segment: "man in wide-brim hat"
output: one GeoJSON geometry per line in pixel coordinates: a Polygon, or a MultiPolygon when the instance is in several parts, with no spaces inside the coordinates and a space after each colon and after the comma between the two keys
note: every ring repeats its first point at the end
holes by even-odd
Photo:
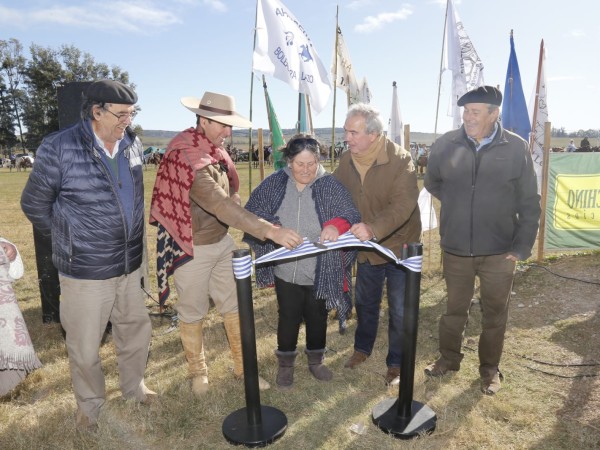
{"type": "Polygon", "coordinates": [[[500,390],[502,378],[499,368],[508,316],[508,309],[516,261],[528,259],[536,237],[540,212],[540,197],[537,191],[537,182],[527,142],[517,135],[504,129],[498,119],[503,95],[494,86],[482,86],[463,95],[456,104],[464,107],[462,127],[441,136],[431,147],[424,184],[428,191],[441,201],[440,243],[444,252],[443,265],[447,289],[447,309],[440,319],[439,330],[439,342],[440,358],[425,368],[426,375],[435,377],[459,370],[463,356],[461,345],[474,291],[475,277],[480,279],[480,299],[482,318],[478,352],[480,365],[481,389],[484,394],[493,395],[500,390]]]}
{"type": "MultiPolygon", "coordinates": [[[[232,252],[237,246],[228,231],[228,226],[232,226],[263,240],[269,239],[289,249],[302,243],[302,237],[292,230],[275,226],[240,207],[239,181],[235,165],[224,148],[224,141],[231,136],[232,127],[251,128],[251,122],[236,112],[234,97],[207,91],[201,99],[190,97],[181,98],[181,103],[196,115],[196,127],[187,129],[175,136],[168,146],[158,171],[152,199],[150,222],[158,226],[158,255],[157,268],[161,303],[169,295],[167,277],[173,272],[178,298],[176,309],[180,320],[180,334],[192,382],[192,391],[198,397],[208,391],[208,375],[203,344],[202,321],[208,311],[211,298],[222,316],[234,363],[234,376],[243,378],[243,367],[237,297],[232,268],[232,252]]],[[[266,390],[270,385],[259,376],[259,387],[266,390]]]]}

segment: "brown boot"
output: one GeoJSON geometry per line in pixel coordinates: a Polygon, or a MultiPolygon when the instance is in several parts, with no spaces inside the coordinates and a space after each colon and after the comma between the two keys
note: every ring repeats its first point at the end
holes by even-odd
{"type": "Polygon", "coordinates": [[[395,386],[399,384],[400,368],[398,367],[390,367],[392,366],[388,367],[387,372],[385,377],[386,385],[391,386],[395,386]]]}
{"type": "Polygon", "coordinates": [[[481,390],[484,394],[492,396],[496,394],[501,388],[501,382],[504,378],[502,373],[497,369],[493,374],[487,373],[481,373],[481,390]]]}
{"type": "MultiPolygon", "coordinates": [[[[223,314],[224,324],[232,355],[234,366],[233,370],[234,374],[237,378],[243,378],[244,372],[240,328],[239,313],[237,312],[223,314]]],[[[259,386],[259,390],[263,391],[270,388],[270,384],[260,376],[258,376],[259,386]]]]}
{"type": "Polygon", "coordinates": [[[208,391],[208,374],[203,345],[202,322],[186,323],[180,321],[180,335],[185,355],[188,362],[188,370],[189,374],[192,378],[192,391],[196,397],[200,397],[208,391]]]}
{"type": "Polygon", "coordinates": [[[460,364],[453,364],[442,358],[440,358],[433,363],[428,365],[424,370],[425,375],[432,377],[442,377],[447,373],[451,371],[458,371],[460,368],[460,364]]]}
{"type": "Polygon", "coordinates": [[[355,350],[353,354],[344,365],[345,368],[348,368],[353,369],[357,366],[365,361],[368,357],[368,355],[364,353],[355,350]]]}

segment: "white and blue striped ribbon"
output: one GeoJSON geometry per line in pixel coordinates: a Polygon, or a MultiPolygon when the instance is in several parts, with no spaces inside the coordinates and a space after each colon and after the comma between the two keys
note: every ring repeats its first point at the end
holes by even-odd
{"type": "Polygon", "coordinates": [[[371,241],[361,241],[355,237],[352,233],[347,232],[342,235],[334,242],[326,241],[323,245],[327,248],[319,248],[305,238],[301,245],[291,250],[281,247],[253,261],[255,265],[263,263],[294,258],[307,255],[316,254],[330,250],[334,250],[347,247],[362,247],[371,248],[386,256],[397,264],[402,265],[414,272],[421,272],[422,266],[422,256],[413,256],[403,260],[397,258],[391,250],[371,241]]]}
{"type": "Polygon", "coordinates": [[[233,264],[233,269],[235,278],[241,280],[250,277],[252,274],[252,258],[250,254],[246,256],[237,258],[232,258],[233,264]]]}

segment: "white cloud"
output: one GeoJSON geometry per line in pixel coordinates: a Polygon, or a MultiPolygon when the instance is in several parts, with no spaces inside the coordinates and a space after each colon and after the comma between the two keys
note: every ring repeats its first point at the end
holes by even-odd
{"type": "Polygon", "coordinates": [[[374,1],[372,0],[352,0],[346,7],[352,10],[356,10],[370,5],[374,3],[374,1]]]}
{"type": "Polygon", "coordinates": [[[227,6],[223,1],[219,0],[203,0],[203,3],[216,11],[221,12],[225,12],[228,10],[227,6]]]}
{"type": "Polygon", "coordinates": [[[151,29],[159,29],[168,27],[181,22],[177,15],[171,11],[157,7],[150,1],[136,1],[130,2],[109,0],[102,2],[91,2],[78,6],[57,6],[41,9],[19,10],[15,8],[0,7],[0,23],[9,23],[23,27],[28,26],[37,26],[47,24],[57,24],[77,28],[89,28],[100,29],[110,32],[118,31],[144,33],[151,29]]]}
{"type": "Polygon", "coordinates": [[[398,12],[381,13],[376,16],[367,16],[362,23],[355,26],[354,30],[360,33],[369,33],[379,29],[385,25],[399,20],[405,20],[413,13],[412,8],[407,6],[397,11],[398,12]]]}
{"type": "Polygon", "coordinates": [[[585,32],[582,30],[578,29],[575,29],[568,32],[567,35],[576,38],[580,38],[584,36],[585,36],[585,32]]]}

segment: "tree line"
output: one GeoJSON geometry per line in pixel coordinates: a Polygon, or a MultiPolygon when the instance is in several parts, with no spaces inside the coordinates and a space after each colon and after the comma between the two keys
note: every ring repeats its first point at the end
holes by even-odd
{"type": "Polygon", "coordinates": [[[551,136],[554,137],[582,138],[586,137],[590,138],[595,137],[600,137],[600,129],[591,129],[585,130],[581,129],[576,131],[571,132],[567,132],[564,127],[557,128],[553,127],[551,129],[551,136]]]}
{"type": "Polygon", "coordinates": [[[0,40],[0,152],[4,154],[16,153],[35,150],[40,144],[44,136],[59,129],[59,122],[57,90],[68,82],[92,81],[102,79],[114,79],[130,85],[129,74],[116,65],[96,62],[90,54],[82,51],[72,45],[63,45],[57,49],[42,46],[32,43],[29,48],[29,56],[25,55],[21,42],[13,37],[7,40],[0,40]]]}

